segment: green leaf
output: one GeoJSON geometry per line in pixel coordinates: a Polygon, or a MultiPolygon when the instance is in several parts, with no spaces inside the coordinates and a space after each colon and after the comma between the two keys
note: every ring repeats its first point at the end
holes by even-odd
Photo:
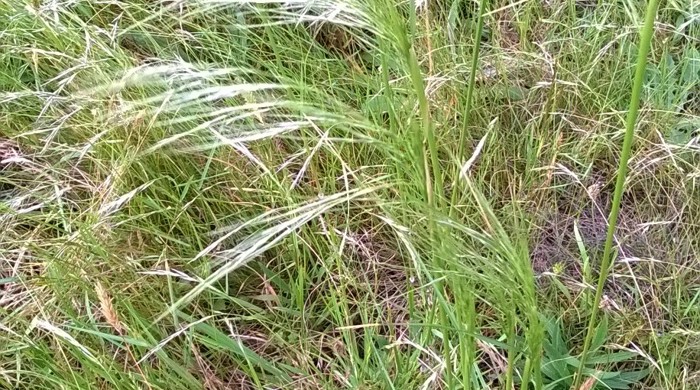
{"type": "Polygon", "coordinates": [[[700,78],[700,51],[692,47],[687,54],[688,59],[685,63],[682,74],[682,81],[685,83],[693,83],[700,78]]]}
{"type": "Polygon", "coordinates": [[[374,335],[374,339],[376,346],[377,350],[381,350],[380,351],[390,344],[389,340],[386,338],[380,335],[374,335]]]}
{"type": "Polygon", "coordinates": [[[378,95],[372,97],[363,103],[363,110],[368,114],[376,116],[380,116],[381,114],[391,112],[392,106],[391,108],[392,103],[389,98],[383,95],[378,95]]]}
{"type": "Polygon", "coordinates": [[[620,373],[617,377],[604,380],[602,383],[606,386],[611,389],[629,389],[631,385],[637,383],[641,380],[648,375],[648,370],[642,370],[640,371],[636,371],[624,373],[620,373]],[[629,374],[628,377],[624,375],[629,374]]]}
{"type": "Polygon", "coordinates": [[[0,278],[0,286],[6,284],[15,283],[19,281],[19,278],[17,277],[9,277],[5,278],[0,278]]]}
{"type": "Polygon", "coordinates": [[[120,347],[123,347],[125,343],[131,345],[149,348],[151,344],[144,340],[131,337],[121,336],[115,335],[94,330],[90,329],[73,326],[67,326],[69,329],[93,335],[104,339],[120,347]]]}
{"type": "Polygon", "coordinates": [[[586,376],[590,376],[594,377],[600,381],[603,382],[607,380],[619,378],[620,372],[610,372],[602,371],[595,369],[587,368],[582,371],[586,376]]]}
{"type": "Polygon", "coordinates": [[[568,390],[571,386],[573,379],[573,374],[569,374],[565,376],[560,378],[553,378],[554,380],[546,385],[544,389],[560,390],[564,390],[564,389],[568,390]]]}
{"type": "Polygon", "coordinates": [[[542,364],[541,370],[544,375],[548,378],[552,380],[557,380],[571,375],[568,365],[565,360],[553,360],[545,359],[542,364]]]}
{"type": "Polygon", "coordinates": [[[584,283],[588,284],[593,282],[591,276],[591,269],[590,258],[583,239],[580,233],[578,226],[578,222],[574,222],[574,234],[576,242],[581,258],[583,271],[584,283]]]}
{"type": "Polygon", "coordinates": [[[644,370],[632,371],[624,372],[620,373],[620,379],[626,381],[630,383],[635,383],[643,379],[649,374],[649,370],[647,369],[642,369],[644,370]]]}
{"type": "Polygon", "coordinates": [[[581,365],[580,360],[572,356],[569,356],[562,360],[564,360],[568,365],[579,368],[578,367],[581,365]]]}
{"type": "Polygon", "coordinates": [[[595,365],[598,364],[605,364],[616,363],[626,361],[638,356],[638,354],[634,352],[622,351],[624,352],[618,352],[601,355],[590,357],[586,360],[587,364],[595,365]]]}
{"type": "Polygon", "coordinates": [[[459,11],[462,6],[462,0],[453,0],[450,7],[448,14],[447,25],[448,35],[451,41],[452,41],[455,35],[454,33],[458,30],[460,20],[459,16],[460,12],[459,11]]]}
{"type": "Polygon", "coordinates": [[[670,131],[667,137],[667,142],[677,145],[685,145],[692,139],[695,132],[697,128],[700,128],[700,123],[695,122],[690,120],[686,120],[677,122],[670,131]]]}
{"type": "MultiPolygon", "coordinates": [[[[207,347],[221,349],[241,358],[258,368],[282,381],[290,381],[289,373],[301,374],[301,371],[285,364],[271,362],[261,356],[243,344],[235,340],[229,335],[223,332],[218,328],[204,322],[196,324],[192,327],[196,339],[207,347]]],[[[193,318],[179,311],[178,315],[187,321],[191,322],[193,318]]]]}
{"type": "Polygon", "coordinates": [[[617,379],[611,379],[604,382],[603,382],[606,387],[606,388],[620,390],[625,390],[629,389],[630,384],[624,381],[617,379]]]}
{"type": "Polygon", "coordinates": [[[527,91],[525,88],[518,86],[510,86],[506,90],[508,98],[513,101],[519,101],[525,99],[526,95],[527,95],[527,91]]]}
{"type": "MultiPolygon", "coordinates": [[[[606,315],[604,315],[596,330],[594,337],[592,341],[590,352],[592,353],[599,349],[604,343],[607,338],[608,332],[608,320],[606,315]]],[[[589,363],[592,359],[588,359],[589,363]]]]}
{"type": "Polygon", "coordinates": [[[522,353],[523,351],[519,348],[513,346],[495,339],[484,336],[480,334],[474,333],[470,333],[471,336],[481,341],[490,345],[506,351],[512,351],[516,353],[522,353]]]}
{"type": "Polygon", "coordinates": [[[543,319],[549,338],[547,342],[545,342],[545,351],[550,359],[556,359],[565,357],[569,355],[569,349],[564,340],[562,334],[562,325],[560,320],[555,320],[551,319],[543,319]]]}
{"type": "Polygon", "coordinates": [[[637,383],[648,375],[649,371],[648,369],[643,370],[626,372],[603,372],[595,370],[586,369],[583,373],[587,376],[592,376],[598,379],[600,383],[601,383],[608,388],[613,389],[628,389],[630,385],[637,383]]]}

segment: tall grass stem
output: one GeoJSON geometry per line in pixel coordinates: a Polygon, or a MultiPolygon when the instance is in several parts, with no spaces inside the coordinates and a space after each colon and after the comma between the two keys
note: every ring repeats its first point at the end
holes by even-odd
{"type": "Polygon", "coordinates": [[[578,389],[581,382],[586,359],[589,352],[593,336],[595,332],[600,303],[602,298],[604,286],[612,264],[612,246],[628,169],[628,165],[634,136],[634,130],[637,119],[646,67],[658,4],[658,0],[649,0],[647,7],[644,25],[642,29],[635,71],[635,75],[626,123],[625,134],[618,169],[613,201],[608,220],[608,227],[597,287],[590,316],[579,365],[572,389],[578,389]]]}
{"type": "MultiPolygon", "coordinates": [[[[466,140],[467,128],[470,124],[477,69],[478,67],[480,52],[481,36],[483,32],[484,18],[488,4],[488,0],[480,0],[479,7],[479,12],[476,29],[474,32],[474,46],[472,54],[470,71],[464,112],[463,123],[461,127],[458,146],[457,156],[458,160],[463,158],[466,140]]],[[[450,207],[452,212],[457,200],[457,190],[452,192],[450,207]]],[[[454,180],[455,184],[459,179],[459,173],[456,173],[454,180]]]]}

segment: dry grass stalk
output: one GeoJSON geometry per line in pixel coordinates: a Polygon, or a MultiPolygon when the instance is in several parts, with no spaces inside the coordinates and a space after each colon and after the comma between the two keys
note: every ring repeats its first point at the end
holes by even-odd
{"type": "Polygon", "coordinates": [[[578,390],[592,390],[595,386],[598,380],[594,377],[589,377],[586,381],[582,383],[578,390]]]}
{"type": "Polygon", "coordinates": [[[117,312],[112,304],[111,298],[100,282],[97,282],[95,289],[100,305],[100,309],[103,316],[105,320],[119,335],[123,335],[124,328],[118,318],[117,312]]]}
{"type": "Polygon", "coordinates": [[[198,368],[203,377],[204,381],[204,388],[207,390],[212,390],[227,389],[226,385],[217,377],[215,372],[211,368],[207,362],[201,355],[198,350],[198,347],[192,344],[191,349],[194,355],[198,368]]]}
{"type": "MultiPolygon", "coordinates": [[[[99,281],[95,284],[95,289],[100,305],[100,310],[106,322],[122,337],[125,335],[125,330],[120,321],[117,312],[114,307],[110,296],[107,291],[99,281]]],[[[145,375],[138,363],[138,361],[127,344],[125,348],[129,356],[134,363],[136,368],[143,379],[148,389],[152,389],[147,380],[145,375]]]]}

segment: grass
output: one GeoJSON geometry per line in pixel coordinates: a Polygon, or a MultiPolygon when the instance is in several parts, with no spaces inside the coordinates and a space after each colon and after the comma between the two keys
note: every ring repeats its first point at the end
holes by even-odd
{"type": "Polygon", "coordinates": [[[658,5],[657,1],[650,1],[646,12],[645,21],[641,34],[632,94],[626,120],[625,134],[617,172],[617,176],[608,224],[596,291],[592,304],[590,316],[580,361],[573,387],[579,387],[583,377],[583,373],[593,337],[597,330],[597,317],[600,310],[600,304],[612,261],[611,257],[614,238],[620,211],[621,203],[627,177],[628,167],[640,103],[640,97],[646,71],[646,66],[658,5]]]}
{"type": "Polygon", "coordinates": [[[657,13],[642,2],[508,1],[397,3],[383,0],[351,1],[28,2],[1,0],[0,16],[0,388],[221,389],[229,388],[354,389],[692,389],[700,386],[700,318],[698,152],[700,53],[700,3],[694,0],[661,2],[657,13]]]}

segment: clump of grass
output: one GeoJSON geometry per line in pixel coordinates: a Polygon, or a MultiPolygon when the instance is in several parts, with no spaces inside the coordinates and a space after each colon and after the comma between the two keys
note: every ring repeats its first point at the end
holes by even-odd
{"type": "Polygon", "coordinates": [[[692,123],[698,114],[688,111],[695,53],[686,46],[697,42],[696,12],[671,3],[658,13],[664,35],[646,32],[639,46],[634,38],[641,11],[635,5],[492,1],[425,4],[366,1],[185,2],[25,3],[12,0],[0,3],[0,273],[0,383],[7,388],[121,388],[180,389],[209,388],[542,388],[556,383],[591,389],[623,377],[631,387],[678,387],[700,351],[689,340],[700,315],[696,307],[699,202],[696,189],[698,149],[691,139],[679,143],[672,123],[692,123]],[[634,85],[627,72],[645,53],[649,39],[666,39],[667,51],[650,55],[657,76],[645,90],[639,64],[634,85]],[[617,164],[619,114],[631,102],[621,157],[631,160],[628,176],[621,165],[613,197],[609,186],[617,164]],[[611,211],[602,262],[584,224],[611,211]],[[545,241],[536,239],[543,228],[564,257],[532,267],[545,241]],[[624,229],[613,231],[621,204],[626,206],[624,229]],[[605,327],[597,324],[599,302],[606,303],[605,327]],[[631,129],[639,112],[637,142],[632,146],[631,129]],[[549,215],[568,221],[564,224],[540,222],[549,215]],[[609,263],[616,248],[622,260],[609,263]],[[595,297],[590,282],[599,277],[595,297]]]}

